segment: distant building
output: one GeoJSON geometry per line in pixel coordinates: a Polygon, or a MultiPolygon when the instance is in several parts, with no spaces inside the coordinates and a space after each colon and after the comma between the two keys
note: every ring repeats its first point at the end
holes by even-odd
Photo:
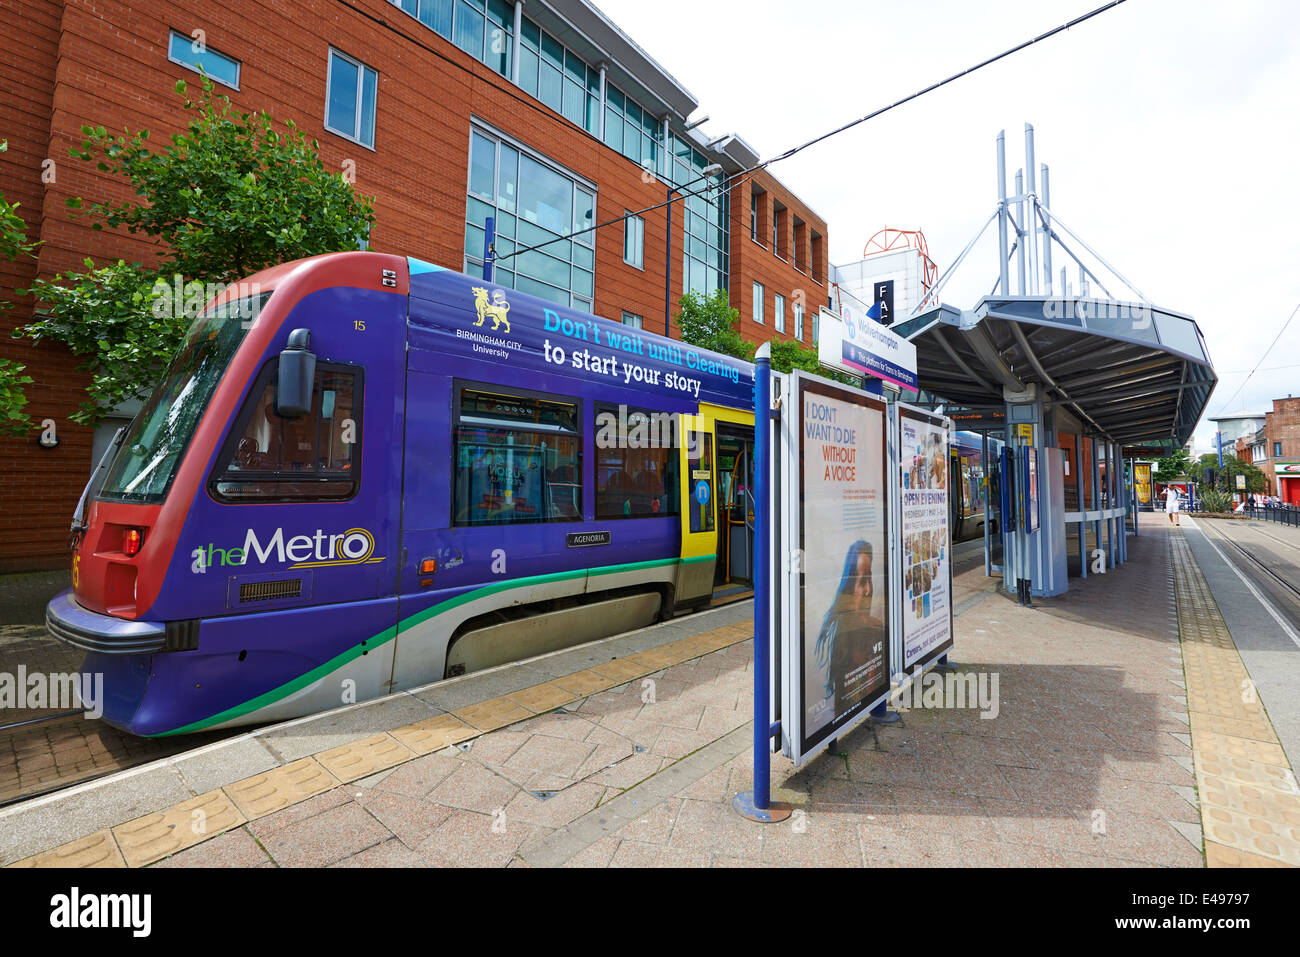
{"type": "MultiPolygon", "coordinates": [[[[1273,410],[1266,414],[1261,444],[1262,456],[1253,463],[1264,472],[1269,486],[1269,494],[1276,494],[1285,502],[1300,506],[1300,398],[1289,397],[1273,400],[1273,410]]],[[[1257,444],[1252,440],[1252,449],[1257,444]]]]}

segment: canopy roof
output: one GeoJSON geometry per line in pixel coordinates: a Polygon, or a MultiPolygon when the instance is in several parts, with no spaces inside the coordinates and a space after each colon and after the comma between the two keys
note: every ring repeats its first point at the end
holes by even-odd
{"type": "Polygon", "coordinates": [[[1035,384],[1043,400],[1063,405],[1088,428],[1117,443],[1150,443],[1178,449],[1188,441],[1218,381],[1199,329],[1193,318],[1141,302],[1003,296],[982,298],[971,312],[944,305],[892,327],[917,346],[920,387],[960,406],[1002,408],[1006,397],[1035,384]]]}

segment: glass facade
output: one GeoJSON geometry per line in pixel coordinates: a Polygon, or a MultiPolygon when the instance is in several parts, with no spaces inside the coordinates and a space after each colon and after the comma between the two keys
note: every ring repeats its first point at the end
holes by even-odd
{"type": "Polygon", "coordinates": [[[593,135],[599,134],[600,106],[599,70],[589,65],[531,20],[525,17],[522,21],[519,82],[521,88],[593,135]]]}
{"type": "Polygon", "coordinates": [[[723,186],[726,179],[720,172],[701,179],[701,174],[710,163],[704,155],[673,133],[670,137],[669,180],[689,195],[680,205],[683,210],[683,290],[710,295],[719,290],[729,291],[729,197],[723,186]]]}
{"type": "Polygon", "coordinates": [[[594,293],[594,252],[595,192],[545,162],[542,158],[475,127],[471,134],[465,240],[465,272],[482,274],[486,217],[495,217],[497,256],[506,258],[494,268],[494,281],[501,285],[590,312],[594,293]],[[545,242],[545,246],[514,256],[517,247],[534,247],[545,242]],[[559,238],[583,229],[589,230],[571,239],[559,238]]]}
{"type": "Polygon", "coordinates": [[[511,59],[513,47],[513,4],[499,0],[395,0],[390,2],[505,77],[511,76],[511,59]]]}

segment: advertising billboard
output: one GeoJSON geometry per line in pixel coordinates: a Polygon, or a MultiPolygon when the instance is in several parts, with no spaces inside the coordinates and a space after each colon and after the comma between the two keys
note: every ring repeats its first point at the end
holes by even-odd
{"type": "Polygon", "coordinates": [[[1135,484],[1138,503],[1143,506],[1149,506],[1151,502],[1151,465],[1147,463],[1136,463],[1135,468],[1135,484]]]}
{"type": "Polygon", "coordinates": [[[953,612],[951,572],[950,496],[948,467],[949,430],[944,420],[900,405],[899,410],[900,444],[900,511],[902,543],[902,602],[903,670],[927,663],[953,645],[953,612]]]}
{"type": "Polygon", "coordinates": [[[891,573],[888,549],[887,419],[885,403],[863,392],[796,372],[787,382],[793,414],[784,418],[790,481],[786,519],[797,559],[788,564],[782,604],[788,616],[785,690],[789,756],[798,764],[834,735],[860,720],[889,691],[891,670],[889,643],[891,573]]]}

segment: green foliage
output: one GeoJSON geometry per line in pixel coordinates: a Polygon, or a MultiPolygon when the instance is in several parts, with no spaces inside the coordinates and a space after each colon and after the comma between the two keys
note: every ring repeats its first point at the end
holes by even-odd
{"type": "Polygon", "coordinates": [[[678,303],[679,309],[677,320],[680,327],[683,341],[694,346],[749,361],[753,360],[754,346],[742,338],[738,331],[739,311],[729,305],[727,293],[718,289],[711,297],[691,291],[682,296],[678,303]]]}
{"type": "MultiPolygon", "coordinates": [[[[30,425],[30,418],[23,410],[27,400],[22,387],[34,381],[23,373],[25,367],[10,360],[0,359],[0,434],[22,435],[30,425]]],[[[21,256],[33,255],[36,245],[27,241],[26,224],[18,213],[20,204],[7,202],[0,192],[0,260],[11,261],[21,256]]],[[[0,299],[0,317],[13,305],[0,299]]],[[[7,139],[0,142],[0,153],[8,150],[7,139]]]]}
{"type": "Polygon", "coordinates": [[[1201,456],[1191,472],[1199,482],[1206,483],[1229,493],[1241,491],[1236,485],[1236,475],[1246,476],[1246,486],[1244,491],[1252,493],[1263,493],[1267,488],[1267,481],[1263,472],[1253,464],[1242,461],[1234,455],[1224,454],[1222,469],[1219,466],[1217,453],[1208,453],[1201,456]]]}
{"type": "MultiPolygon", "coordinates": [[[[278,263],[322,253],[358,249],[367,239],[374,216],[370,199],[358,197],[344,175],[327,172],[319,158],[317,141],[307,138],[289,120],[285,134],[275,131],[268,113],[251,114],[234,110],[226,96],[214,96],[212,82],[204,77],[201,101],[189,100],[183,80],[175,85],[191,118],[187,128],[160,151],[150,150],[148,130],[114,136],[101,127],[82,126],[85,139],[70,155],[95,164],[101,171],[126,177],[139,200],[124,203],[100,202],[84,207],[94,220],[92,228],[119,227],[162,239],[170,249],[169,271],[206,282],[231,282],[278,263]]],[[[72,197],[67,203],[74,211],[83,209],[82,200],[72,197]]]]}
{"type": "Polygon", "coordinates": [[[1192,466],[1190,455],[1185,449],[1179,449],[1170,456],[1159,459],[1153,478],[1154,482],[1165,483],[1185,477],[1192,466]]]}
{"type": "Polygon", "coordinates": [[[771,367],[774,371],[789,373],[797,369],[849,385],[857,386],[861,384],[859,380],[839,371],[828,369],[820,365],[817,351],[806,347],[794,340],[785,340],[773,338],[770,343],[771,349],[771,367]]]}
{"type": "Polygon", "coordinates": [[[1203,486],[1198,489],[1197,498],[1200,508],[1205,511],[1214,512],[1228,512],[1233,510],[1234,504],[1232,497],[1229,493],[1210,486],[1203,486]]]}
{"type": "Polygon", "coordinates": [[[83,127],[84,143],[69,153],[129,182],[137,199],[126,203],[66,201],[74,216],[89,215],[94,229],[119,228],[157,238],[166,247],[162,266],[155,272],[121,261],[98,268],[88,259],[85,273],[72,272],[35,283],[30,292],[38,298],[37,320],[14,334],[56,340],[68,346],[92,375],[88,401],[71,418],[92,425],[123,400],[148,393],[180,344],[194,312],[150,291],[170,287],[176,274],[184,278],[187,301],[196,286],[236,281],[278,263],[330,252],[355,250],[363,244],[375,219],[370,199],[358,197],[344,175],[327,172],[318,155],[318,144],[288,123],[287,133],[276,132],[268,115],[235,111],[226,97],[213,95],[213,85],[205,76],[201,101],[190,101],[183,81],[175,85],[190,116],[187,128],[160,150],[150,149],[148,130],[114,136],[101,127],[83,127]]]}
{"type": "Polygon", "coordinates": [[[87,272],[71,272],[36,282],[32,290],[39,300],[37,319],[15,333],[39,340],[47,338],[62,342],[83,360],[81,367],[92,374],[88,399],[71,417],[73,421],[92,425],[121,402],[148,393],[182,340],[191,318],[183,310],[153,309],[155,276],[137,265],[120,261],[98,269],[90,259],[85,260],[87,272]]]}
{"type": "Polygon", "coordinates": [[[30,418],[23,409],[27,401],[22,387],[33,382],[32,378],[23,374],[26,366],[0,357],[0,434],[19,436],[24,434],[30,426],[30,418]]]}
{"type": "MultiPolygon", "coordinates": [[[[0,192],[0,259],[11,261],[22,255],[32,255],[35,245],[27,241],[24,221],[17,212],[20,204],[16,203],[10,204],[6,200],[0,192]]],[[[7,140],[1,140],[0,145],[0,153],[8,151],[7,140]]],[[[0,315],[4,312],[10,304],[0,301],[0,315]]]]}

